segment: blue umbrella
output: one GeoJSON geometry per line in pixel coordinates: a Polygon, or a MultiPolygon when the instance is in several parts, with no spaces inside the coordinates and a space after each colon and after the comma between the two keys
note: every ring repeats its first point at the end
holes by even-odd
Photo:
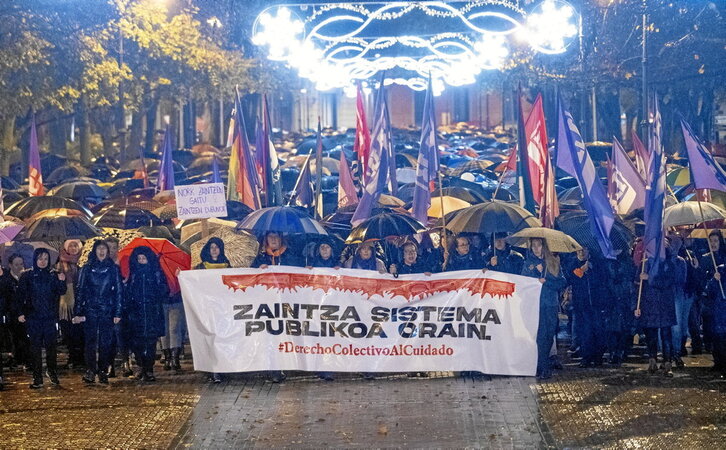
{"type": "Polygon", "coordinates": [[[284,206],[263,208],[255,211],[250,214],[239,224],[237,228],[247,230],[259,236],[262,236],[269,232],[273,232],[287,234],[314,234],[327,235],[327,233],[320,223],[313,219],[302,209],[294,207],[284,206]]]}

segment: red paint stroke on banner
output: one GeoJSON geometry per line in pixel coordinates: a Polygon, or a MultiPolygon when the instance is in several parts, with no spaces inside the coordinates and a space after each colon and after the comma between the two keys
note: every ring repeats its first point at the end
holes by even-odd
{"type": "Polygon", "coordinates": [[[368,278],[314,274],[272,273],[267,273],[236,275],[222,275],[223,284],[234,291],[240,290],[244,293],[247,288],[258,286],[262,286],[269,289],[296,291],[300,288],[309,287],[313,289],[320,289],[327,293],[332,290],[358,292],[367,295],[369,299],[374,295],[382,295],[401,296],[409,300],[425,298],[441,292],[454,292],[462,290],[468,291],[472,295],[478,295],[482,297],[489,295],[494,298],[511,297],[516,289],[514,283],[484,278],[462,279],[424,280],[410,280],[382,278],[368,278]]]}

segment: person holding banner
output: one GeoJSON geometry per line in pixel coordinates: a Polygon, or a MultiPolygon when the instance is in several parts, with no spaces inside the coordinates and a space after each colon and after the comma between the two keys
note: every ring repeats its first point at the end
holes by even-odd
{"type": "Polygon", "coordinates": [[[461,235],[456,237],[455,246],[455,251],[450,252],[448,261],[446,263],[445,271],[469,270],[482,268],[482,265],[475,253],[471,248],[471,240],[467,237],[461,235]]]}
{"type": "Polygon", "coordinates": [[[250,267],[264,269],[270,266],[279,265],[296,266],[300,266],[299,262],[295,256],[289,251],[287,246],[282,237],[279,233],[271,231],[266,233],[261,246],[261,253],[257,256],[250,267]]]}
{"type": "Polygon", "coordinates": [[[431,271],[429,267],[427,267],[425,263],[419,259],[418,248],[415,242],[409,241],[402,245],[402,251],[403,257],[400,266],[395,264],[391,264],[390,269],[390,273],[394,275],[403,274],[412,274],[423,273],[426,275],[431,275],[431,271]]]}
{"type": "Polygon", "coordinates": [[[373,241],[367,241],[358,245],[355,254],[346,261],[344,266],[348,268],[364,270],[376,270],[380,273],[387,273],[385,263],[380,259],[374,256],[373,241]]]}
{"type": "Polygon", "coordinates": [[[549,379],[552,374],[552,364],[550,358],[550,351],[554,342],[559,321],[558,315],[561,292],[565,289],[567,283],[562,270],[559,257],[549,251],[544,240],[540,238],[531,238],[529,242],[529,251],[524,263],[521,275],[537,278],[542,284],[542,288],[539,301],[540,307],[540,313],[537,337],[538,357],[536,376],[540,379],[549,379]]]}
{"type": "Polygon", "coordinates": [[[156,353],[156,344],[158,339],[165,334],[163,309],[164,299],[169,296],[169,288],[159,262],[158,257],[148,246],[139,246],[134,249],[129,259],[129,276],[125,283],[124,298],[125,316],[133,350],[140,369],[136,377],[138,380],[152,382],[156,381],[153,371],[156,353]]]}
{"type": "MultiPolygon", "coordinates": [[[[200,253],[201,263],[194,268],[198,270],[211,269],[222,269],[232,267],[224,251],[224,242],[218,237],[211,237],[203,247],[200,253]]],[[[173,334],[175,337],[174,342],[165,347],[163,351],[167,354],[167,361],[173,359],[175,368],[177,367],[179,359],[179,351],[181,347],[181,331],[179,326],[179,332],[173,334]]],[[[210,373],[209,380],[216,384],[222,383],[222,376],[218,373],[210,373]]],[[[170,316],[167,321],[171,327],[172,321],[170,316]]],[[[179,322],[181,321],[174,321],[174,323],[179,322]]]]}
{"type": "Polygon", "coordinates": [[[332,242],[325,241],[318,244],[314,251],[314,256],[308,267],[309,268],[317,267],[318,268],[333,268],[337,269],[340,268],[340,263],[339,258],[334,255],[332,242]]]}
{"type": "Polygon", "coordinates": [[[713,349],[714,369],[718,371],[720,379],[726,379],[726,299],[722,294],[719,283],[726,280],[726,266],[720,265],[713,278],[708,282],[707,287],[708,301],[707,306],[712,314],[713,349]]]}
{"type": "Polygon", "coordinates": [[[508,234],[499,232],[493,234],[493,247],[486,251],[483,258],[485,269],[512,274],[521,274],[524,258],[522,254],[514,250],[506,241],[508,234]]]}

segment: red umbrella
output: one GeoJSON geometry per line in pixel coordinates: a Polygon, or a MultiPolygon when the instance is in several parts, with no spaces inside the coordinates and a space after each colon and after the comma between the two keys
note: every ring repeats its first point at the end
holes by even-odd
{"type": "Polygon", "coordinates": [[[125,247],[119,251],[119,258],[121,270],[123,277],[127,278],[129,274],[129,258],[134,248],[141,246],[148,246],[154,253],[158,255],[162,269],[167,279],[171,295],[180,292],[180,287],[176,276],[177,270],[189,270],[191,267],[191,257],[166,239],[150,238],[135,238],[125,247]]]}

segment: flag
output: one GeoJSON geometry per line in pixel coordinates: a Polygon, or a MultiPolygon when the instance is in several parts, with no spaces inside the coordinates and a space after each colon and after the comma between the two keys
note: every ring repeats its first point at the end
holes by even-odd
{"type": "Polygon", "coordinates": [[[312,186],[312,180],[310,166],[311,152],[306,159],[305,163],[296,183],[291,196],[291,200],[296,206],[311,207],[315,201],[312,186]]]}
{"type": "Polygon", "coordinates": [[[320,220],[323,216],[323,207],[321,187],[322,187],[323,167],[322,157],[323,149],[321,125],[320,117],[318,117],[317,135],[316,144],[316,167],[315,210],[316,218],[320,220]]]}
{"type": "Polygon", "coordinates": [[[544,226],[550,228],[554,228],[555,221],[560,213],[558,200],[554,180],[555,182],[555,172],[550,159],[548,155],[546,161],[545,173],[544,190],[542,202],[540,208],[540,218],[544,226]]]}
{"type": "Polygon", "coordinates": [[[159,191],[173,190],[175,185],[173,163],[173,153],[172,132],[167,124],[162,145],[162,152],[157,185],[159,191]]]}
{"type": "Polygon", "coordinates": [[[647,181],[647,176],[649,168],[649,163],[650,155],[648,151],[636,133],[632,133],[633,145],[633,150],[635,157],[635,166],[640,174],[642,179],[647,181]]]}
{"type": "Polygon", "coordinates": [[[338,207],[340,208],[358,203],[357,193],[351,173],[345,155],[344,151],[341,151],[340,157],[339,168],[338,202],[338,207]]]}
{"type": "Polygon", "coordinates": [[[213,156],[212,167],[212,182],[215,183],[220,183],[222,182],[220,172],[218,158],[217,154],[213,156]]]}
{"type": "Polygon", "coordinates": [[[599,245],[603,255],[607,258],[615,258],[613,247],[609,236],[615,219],[604,187],[597,175],[595,167],[586,148],[583,140],[569,112],[565,110],[562,99],[558,96],[558,133],[556,142],[557,156],[557,166],[572,176],[576,178],[581,189],[585,208],[590,218],[591,230],[599,245]]]}
{"type": "MultiPolygon", "coordinates": [[[[388,176],[388,188],[391,195],[396,196],[397,194],[398,186],[396,170],[396,155],[395,146],[393,145],[391,121],[387,101],[387,97],[384,90],[384,94],[377,97],[377,100],[383,102],[382,107],[384,111],[384,131],[386,142],[385,147],[388,151],[388,167],[389,171],[388,176]]],[[[385,71],[381,74],[380,84],[380,88],[383,88],[385,81],[385,71]]],[[[377,104],[374,111],[379,107],[377,104]]]]}
{"type": "Polygon", "coordinates": [[[428,217],[427,212],[431,205],[431,193],[434,188],[434,182],[438,174],[439,168],[439,160],[438,149],[436,139],[436,128],[434,104],[431,77],[429,80],[423,110],[421,137],[413,199],[412,216],[424,224],[428,221],[428,217]]]}
{"type": "Polygon", "coordinates": [[[230,122],[230,127],[234,127],[228,177],[228,199],[240,201],[254,210],[260,209],[259,184],[258,175],[252,155],[249,142],[246,131],[244,116],[241,105],[241,101],[238,90],[235,94],[235,115],[234,120],[230,122]]]}
{"type": "Polygon", "coordinates": [[[519,199],[520,205],[531,213],[535,215],[535,204],[530,169],[530,160],[527,147],[526,128],[522,101],[521,86],[518,92],[518,137],[517,141],[518,155],[518,163],[517,168],[518,174],[519,190],[520,194],[519,199]]]}
{"type": "Polygon", "coordinates": [[[555,177],[549,156],[548,147],[548,142],[541,94],[537,96],[525,124],[525,135],[530,179],[532,187],[533,200],[540,205],[540,217],[545,227],[553,228],[555,219],[559,214],[559,207],[554,184],[555,177]]]}
{"type": "Polygon", "coordinates": [[[701,142],[692,130],[688,123],[682,117],[680,120],[689,162],[691,181],[696,189],[713,189],[726,192],[726,174],[719,164],[715,162],[714,158],[708,150],[701,142]]]}
{"type": "Polygon", "coordinates": [[[40,161],[39,149],[36,125],[35,121],[35,117],[33,114],[31,121],[29,149],[29,162],[28,181],[29,185],[28,190],[30,196],[40,196],[44,195],[44,190],[41,166],[40,161]]]}
{"type": "Polygon", "coordinates": [[[613,136],[612,158],[608,163],[608,175],[609,197],[610,201],[615,213],[623,215],[628,214],[636,209],[645,207],[645,200],[646,186],[645,181],[617,139],[613,136]]]}
{"type": "Polygon", "coordinates": [[[357,167],[356,175],[360,174],[361,183],[364,187],[367,183],[366,175],[369,155],[371,150],[371,135],[367,123],[364,105],[363,93],[360,83],[357,86],[356,113],[356,132],[354,144],[354,151],[356,154],[356,163],[353,167],[357,167]]]}
{"type": "Polygon", "coordinates": [[[261,182],[261,188],[265,194],[265,202],[266,206],[272,206],[281,204],[282,200],[282,193],[280,181],[280,168],[276,150],[272,141],[272,135],[267,96],[263,94],[262,101],[262,117],[258,120],[258,124],[256,128],[256,156],[257,168],[261,182]]]}
{"type": "Polygon", "coordinates": [[[513,172],[517,170],[518,163],[517,158],[517,149],[516,147],[512,147],[508,156],[507,163],[506,161],[505,171],[511,171],[513,172]]]}
{"type": "Polygon", "coordinates": [[[385,88],[382,83],[378,90],[375,104],[377,108],[374,112],[374,124],[370,151],[365,165],[363,193],[351,221],[354,227],[364,220],[370,217],[371,211],[386,186],[389,173],[389,151],[387,147],[390,143],[385,128],[385,101],[381,99],[385,96],[385,88]]]}
{"type": "Polygon", "coordinates": [[[657,273],[662,262],[665,258],[665,233],[663,220],[666,192],[666,161],[661,142],[662,136],[662,122],[659,110],[657,94],[650,99],[649,105],[652,121],[649,126],[649,169],[644,213],[645,229],[643,240],[645,257],[649,259],[649,273],[652,277],[657,273]]]}

